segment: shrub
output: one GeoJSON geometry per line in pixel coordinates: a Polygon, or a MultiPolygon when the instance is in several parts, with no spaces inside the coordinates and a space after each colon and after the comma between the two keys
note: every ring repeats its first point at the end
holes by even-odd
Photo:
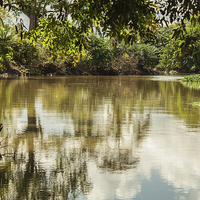
{"type": "Polygon", "coordinates": [[[200,74],[197,74],[193,75],[186,76],[180,81],[187,82],[200,82],[200,74]]]}
{"type": "Polygon", "coordinates": [[[156,47],[152,45],[148,44],[135,44],[131,46],[129,51],[132,53],[134,53],[135,56],[138,60],[138,65],[141,67],[151,68],[155,68],[158,63],[159,63],[160,55],[159,51],[160,52],[159,48],[156,47]]]}
{"type": "Polygon", "coordinates": [[[38,51],[36,47],[30,44],[25,40],[19,41],[21,40],[13,42],[12,46],[13,48],[13,62],[14,60],[17,64],[29,66],[35,63],[38,59],[38,51]]]}
{"type": "Polygon", "coordinates": [[[138,44],[136,43],[132,45],[126,45],[123,43],[122,43],[118,45],[117,49],[114,50],[114,54],[116,58],[117,57],[126,54],[130,56],[133,54],[134,54],[137,59],[138,63],[138,66],[144,68],[142,67],[149,68],[155,68],[158,63],[159,63],[160,55],[160,49],[153,45],[147,44],[138,44]]]}
{"type": "Polygon", "coordinates": [[[90,47],[86,50],[88,50],[88,55],[87,53],[86,59],[90,62],[95,65],[101,65],[106,62],[109,62],[113,57],[113,50],[111,44],[106,40],[100,37],[99,38],[96,36],[92,36],[90,39],[88,46],[90,47]]]}
{"type": "MultiPolygon", "coordinates": [[[[172,38],[172,32],[169,36],[169,42],[165,47],[161,56],[160,63],[159,61],[158,68],[159,68],[166,71],[175,70],[182,72],[188,73],[189,72],[198,72],[200,68],[200,58],[199,60],[200,54],[200,44],[199,35],[200,27],[198,24],[195,28],[188,25],[186,28],[187,32],[183,32],[182,37],[176,40],[172,38]]],[[[178,24],[172,26],[176,28],[179,25],[178,24]]]]}

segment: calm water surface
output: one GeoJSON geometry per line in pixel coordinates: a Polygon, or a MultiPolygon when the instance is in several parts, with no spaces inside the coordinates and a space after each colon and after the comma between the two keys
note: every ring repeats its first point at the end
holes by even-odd
{"type": "Polygon", "coordinates": [[[0,144],[0,152],[3,157],[0,161],[0,199],[24,199],[49,199],[78,199],[101,200],[126,199],[163,200],[180,199],[193,200],[200,199],[200,107],[191,104],[200,100],[200,90],[184,85],[180,82],[180,76],[128,76],[126,77],[52,77],[14,78],[0,79],[0,121],[5,126],[0,133],[1,146],[0,144]],[[15,151],[15,158],[11,157],[15,151]]]}

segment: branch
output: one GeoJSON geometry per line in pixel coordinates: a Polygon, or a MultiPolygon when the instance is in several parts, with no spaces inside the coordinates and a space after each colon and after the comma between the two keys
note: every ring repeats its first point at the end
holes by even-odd
{"type": "MultiPolygon", "coordinates": [[[[0,153],[0,159],[2,159],[2,156],[9,157],[15,157],[15,154],[16,150],[14,146],[10,145],[6,145],[2,146],[1,144],[4,140],[8,138],[9,134],[7,134],[7,135],[4,139],[0,141],[0,149],[4,148],[3,149],[7,152],[3,154],[0,153]],[[14,153],[9,153],[8,151],[8,147],[12,147],[14,149],[14,153]]],[[[0,132],[3,128],[3,125],[4,124],[0,123],[0,132]]]]}

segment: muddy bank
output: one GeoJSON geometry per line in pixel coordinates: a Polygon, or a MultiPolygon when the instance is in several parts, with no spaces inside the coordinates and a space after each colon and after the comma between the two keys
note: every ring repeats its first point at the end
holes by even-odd
{"type": "Polygon", "coordinates": [[[45,63],[39,63],[38,65],[32,66],[19,66],[21,67],[13,66],[8,64],[6,67],[5,71],[0,75],[3,76],[21,76],[36,75],[53,76],[57,76],[80,75],[111,75],[109,76],[118,75],[155,75],[160,74],[159,72],[151,67],[152,68],[148,68],[140,65],[139,66],[135,58],[129,58],[119,57],[112,61],[113,62],[104,63],[100,65],[89,64],[84,62],[79,62],[76,66],[71,62],[65,62],[61,64],[59,63],[53,62],[45,63]]]}
{"type": "Polygon", "coordinates": [[[117,75],[157,75],[161,73],[157,71],[145,68],[138,69],[136,68],[131,69],[127,67],[122,67],[124,68],[119,70],[109,66],[104,67],[98,66],[94,66],[89,69],[84,67],[78,67],[80,66],[74,67],[75,66],[58,67],[53,64],[54,63],[50,63],[43,66],[40,66],[40,68],[32,68],[31,70],[27,69],[26,71],[15,68],[9,67],[9,69],[4,72],[0,74],[0,76],[34,76],[38,75],[49,76],[58,76],[79,75],[108,75],[112,76],[117,75]],[[37,70],[37,73],[34,72],[37,70]]]}

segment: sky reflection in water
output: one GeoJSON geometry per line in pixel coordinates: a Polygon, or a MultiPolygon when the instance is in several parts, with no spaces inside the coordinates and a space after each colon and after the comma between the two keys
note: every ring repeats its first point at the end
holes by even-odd
{"type": "Polygon", "coordinates": [[[14,160],[4,158],[0,164],[0,170],[1,198],[8,199],[97,199],[101,200],[112,199],[200,199],[200,163],[199,158],[200,154],[199,117],[199,107],[192,106],[192,102],[199,100],[199,91],[185,87],[179,82],[180,77],[69,77],[65,78],[39,78],[5,79],[0,80],[1,94],[1,122],[5,125],[1,135],[3,139],[9,132],[10,135],[6,143],[15,146],[18,154],[14,160]]]}

